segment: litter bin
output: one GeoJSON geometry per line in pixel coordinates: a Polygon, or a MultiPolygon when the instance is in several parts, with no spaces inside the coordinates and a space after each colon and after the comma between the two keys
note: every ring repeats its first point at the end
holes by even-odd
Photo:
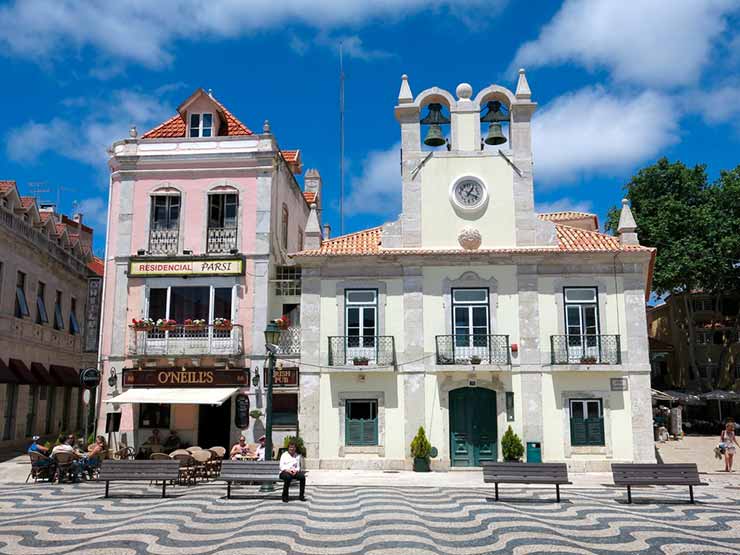
{"type": "Polygon", "coordinates": [[[527,442],[526,447],[526,459],[527,463],[542,463],[541,448],[541,443],[537,442],[527,442]]]}

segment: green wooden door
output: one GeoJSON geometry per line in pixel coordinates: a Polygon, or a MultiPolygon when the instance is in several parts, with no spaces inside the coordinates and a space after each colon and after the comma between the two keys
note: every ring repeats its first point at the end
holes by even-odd
{"type": "Polygon", "coordinates": [[[482,461],[497,461],[497,446],[496,403],[495,392],[484,388],[460,388],[449,392],[450,443],[451,466],[479,466],[482,461]]]}

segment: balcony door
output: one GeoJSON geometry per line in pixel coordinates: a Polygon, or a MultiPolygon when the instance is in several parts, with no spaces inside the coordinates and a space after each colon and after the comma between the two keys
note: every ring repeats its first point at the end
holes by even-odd
{"type": "Polygon", "coordinates": [[[212,253],[228,253],[237,248],[237,218],[238,198],[238,194],[210,194],[209,199],[208,231],[207,252],[212,253]]]}
{"type": "Polygon", "coordinates": [[[453,330],[454,336],[455,359],[462,360],[476,356],[488,360],[489,312],[489,291],[484,288],[452,289],[453,330]]]}
{"type": "Polygon", "coordinates": [[[600,361],[600,345],[598,305],[598,293],[597,288],[589,287],[564,288],[565,324],[566,328],[568,356],[569,362],[577,362],[586,357],[592,357],[600,361]]]}
{"type": "Polygon", "coordinates": [[[151,215],[149,245],[149,252],[152,254],[176,254],[178,250],[180,203],[180,198],[179,194],[170,194],[166,195],[157,195],[151,197],[151,215]]]}
{"type": "Polygon", "coordinates": [[[376,361],[377,355],[377,290],[346,290],[345,295],[345,320],[346,352],[348,361],[357,358],[366,358],[370,361],[376,361]]]}

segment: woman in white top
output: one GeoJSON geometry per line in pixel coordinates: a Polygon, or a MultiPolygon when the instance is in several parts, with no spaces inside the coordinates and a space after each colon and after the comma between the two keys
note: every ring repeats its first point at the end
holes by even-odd
{"type": "Polygon", "coordinates": [[[305,473],[301,470],[302,464],[302,457],[297,451],[297,446],[295,441],[289,441],[288,450],[281,455],[279,463],[280,471],[279,478],[284,481],[282,496],[282,501],[286,503],[290,500],[288,495],[290,484],[293,480],[299,480],[299,499],[305,502],[305,473]]]}
{"type": "Polygon", "coordinates": [[[725,472],[732,472],[733,461],[736,450],[736,446],[740,446],[738,443],[735,432],[735,425],[734,421],[728,421],[725,428],[721,434],[721,441],[724,445],[725,449],[725,472]]]}

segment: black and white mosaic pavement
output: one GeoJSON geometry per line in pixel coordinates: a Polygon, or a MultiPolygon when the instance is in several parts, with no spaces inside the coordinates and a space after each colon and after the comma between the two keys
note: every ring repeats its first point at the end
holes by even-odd
{"type": "Polygon", "coordinates": [[[554,488],[533,489],[501,486],[501,501],[494,502],[492,488],[460,489],[352,486],[308,486],[308,502],[281,503],[278,492],[265,498],[255,486],[239,487],[236,498],[227,501],[223,483],[169,488],[167,499],[159,499],[159,489],[138,483],[111,485],[111,499],[103,499],[103,484],[87,483],[76,485],[52,485],[0,486],[0,554],[46,555],[68,553],[132,555],[137,554],[184,555],[195,554],[320,554],[324,555],[377,554],[381,555],[523,553],[619,554],[740,553],[740,489],[725,487],[697,488],[697,505],[688,504],[687,488],[650,488],[634,490],[635,504],[626,505],[624,490],[563,488],[563,502],[554,502],[554,488]]]}

